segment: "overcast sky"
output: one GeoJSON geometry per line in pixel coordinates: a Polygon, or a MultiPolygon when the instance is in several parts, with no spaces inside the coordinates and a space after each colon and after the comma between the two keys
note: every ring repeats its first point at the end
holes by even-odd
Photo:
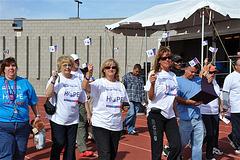
{"type": "MultiPolygon", "coordinates": [[[[77,3],[72,0],[0,0],[0,19],[12,19],[16,18],[37,19],[67,19],[71,17],[77,17],[77,3]]],[[[84,19],[93,18],[122,18],[131,16],[136,14],[144,10],[159,4],[172,2],[177,0],[82,0],[82,4],[80,6],[80,18],[84,19]]]]}

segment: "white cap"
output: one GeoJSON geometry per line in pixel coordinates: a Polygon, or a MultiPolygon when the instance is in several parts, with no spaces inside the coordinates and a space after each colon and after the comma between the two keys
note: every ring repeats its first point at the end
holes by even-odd
{"type": "Polygon", "coordinates": [[[70,55],[74,60],[74,61],[80,58],[78,56],[77,54],[72,54],[70,55]]]}

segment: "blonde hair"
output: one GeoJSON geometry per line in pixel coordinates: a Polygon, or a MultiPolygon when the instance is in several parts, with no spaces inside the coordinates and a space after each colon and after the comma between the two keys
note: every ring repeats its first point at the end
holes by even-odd
{"type": "Polygon", "coordinates": [[[160,62],[159,64],[160,59],[165,52],[167,55],[168,56],[172,56],[172,55],[171,51],[169,47],[161,46],[159,49],[155,58],[154,64],[152,68],[153,71],[154,69],[154,73],[160,72],[161,71],[160,62]]]}
{"type": "Polygon", "coordinates": [[[101,68],[101,77],[105,77],[105,71],[104,73],[105,67],[112,65],[115,65],[117,67],[115,75],[115,79],[116,77],[119,73],[119,65],[117,61],[111,58],[109,59],[107,59],[102,63],[101,68]]]}
{"type": "Polygon", "coordinates": [[[74,60],[71,56],[67,55],[63,55],[61,56],[57,59],[57,66],[60,71],[60,69],[62,64],[65,63],[71,63],[73,67],[74,61],[74,60]]]}

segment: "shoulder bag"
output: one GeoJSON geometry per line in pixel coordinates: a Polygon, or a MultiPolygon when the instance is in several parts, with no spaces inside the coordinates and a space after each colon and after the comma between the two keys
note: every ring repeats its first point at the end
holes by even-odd
{"type": "MultiPolygon", "coordinates": [[[[47,97],[45,104],[44,103],[45,112],[49,115],[53,115],[55,113],[56,109],[56,105],[54,105],[50,102],[48,98],[47,97]]],[[[55,97],[51,97],[54,98],[56,98],[56,103],[54,104],[57,104],[57,95],[56,93],[55,97]]],[[[58,84],[60,81],[60,76],[58,79],[58,84]]]]}

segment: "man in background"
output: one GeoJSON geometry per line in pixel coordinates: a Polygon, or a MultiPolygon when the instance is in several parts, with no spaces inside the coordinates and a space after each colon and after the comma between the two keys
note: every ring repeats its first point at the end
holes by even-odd
{"type": "Polygon", "coordinates": [[[127,125],[128,127],[128,134],[133,135],[138,135],[138,134],[135,130],[136,116],[139,110],[141,103],[145,101],[145,100],[144,82],[143,79],[139,74],[141,70],[141,65],[139,64],[135,64],[132,72],[130,72],[124,75],[122,79],[122,83],[123,83],[127,91],[130,103],[130,108],[124,122],[123,123],[123,132],[126,133],[127,131],[127,125]]]}
{"type": "MultiPolygon", "coordinates": [[[[85,106],[81,103],[79,105],[79,121],[77,133],[77,139],[76,137],[77,143],[77,147],[79,152],[80,157],[88,157],[93,155],[93,151],[88,151],[88,149],[86,143],[86,132],[87,134],[86,130],[89,119],[90,121],[91,115],[90,110],[87,103],[84,103],[88,106],[85,106]]],[[[79,67],[79,58],[77,54],[71,54],[71,56],[74,60],[74,65],[72,68],[71,74],[78,76],[81,82],[82,82],[84,78],[84,74],[82,72],[79,67]]]]}
{"type": "Polygon", "coordinates": [[[236,70],[228,75],[225,79],[224,81],[223,90],[223,109],[226,110],[228,109],[228,104],[229,104],[231,111],[231,119],[232,129],[232,133],[227,136],[232,146],[235,150],[235,153],[240,154],[240,59],[239,57],[235,64],[235,66],[236,70]]]}
{"type": "MultiPolygon", "coordinates": [[[[172,63],[173,61],[171,68],[170,66],[170,71],[176,74],[176,76],[182,76],[184,74],[184,70],[181,70],[182,63],[183,61],[182,57],[176,54],[174,54],[172,58],[172,63]]],[[[168,141],[165,146],[164,144],[163,153],[163,155],[167,157],[168,157],[169,154],[171,149],[170,149],[168,141]]]]}
{"type": "Polygon", "coordinates": [[[176,54],[174,55],[173,55],[172,59],[173,63],[170,69],[170,71],[171,71],[177,75],[175,76],[182,76],[184,74],[184,70],[181,70],[181,68],[183,61],[182,57],[176,54]]]}

